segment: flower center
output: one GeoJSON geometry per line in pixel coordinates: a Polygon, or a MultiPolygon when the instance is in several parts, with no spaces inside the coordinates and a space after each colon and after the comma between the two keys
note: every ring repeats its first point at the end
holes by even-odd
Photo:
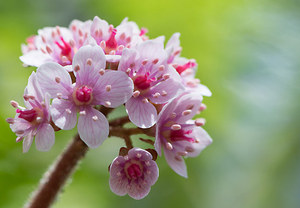
{"type": "Polygon", "coordinates": [[[129,165],[126,170],[127,174],[127,177],[130,179],[136,179],[142,176],[142,171],[139,165],[135,163],[133,163],[129,165]]]}
{"type": "Polygon", "coordinates": [[[41,109],[37,108],[34,108],[29,110],[25,109],[27,110],[22,110],[18,109],[17,108],[16,113],[19,113],[19,115],[18,117],[23,119],[33,124],[37,124],[41,122],[43,119],[43,111],[41,109]]]}
{"type": "Polygon", "coordinates": [[[57,41],[55,42],[57,46],[61,49],[61,55],[63,56],[70,57],[72,49],[69,43],[66,42],[63,38],[64,37],[60,37],[60,38],[62,42],[62,44],[61,44],[57,41]]]}
{"type": "Polygon", "coordinates": [[[149,80],[149,72],[148,72],[144,75],[138,76],[134,79],[134,83],[135,87],[139,90],[144,90],[148,89],[153,81],[155,81],[155,78],[150,78],[149,80]]]}
{"type": "Polygon", "coordinates": [[[117,32],[118,31],[114,28],[113,30],[112,28],[111,34],[109,38],[105,43],[106,43],[106,47],[105,52],[108,53],[112,50],[115,50],[116,49],[118,45],[115,37],[117,32]]]}
{"type": "Polygon", "coordinates": [[[185,131],[181,129],[179,130],[171,130],[170,136],[170,140],[174,142],[179,141],[187,141],[193,143],[195,142],[195,139],[191,137],[187,136],[192,133],[192,130],[189,130],[185,131]]]}
{"type": "Polygon", "coordinates": [[[183,65],[179,65],[176,67],[176,71],[180,74],[186,70],[186,69],[195,67],[196,65],[197,64],[191,61],[190,61],[188,62],[187,63],[183,65]]]}
{"type": "Polygon", "coordinates": [[[76,89],[73,93],[73,97],[76,104],[79,105],[89,104],[92,100],[92,89],[85,85],[84,86],[80,86],[82,87],[76,89]]]}

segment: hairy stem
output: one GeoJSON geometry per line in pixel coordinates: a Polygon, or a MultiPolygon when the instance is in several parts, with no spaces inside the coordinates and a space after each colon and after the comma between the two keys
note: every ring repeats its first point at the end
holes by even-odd
{"type": "Polygon", "coordinates": [[[25,207],[28,208],[47,208],[53,203],[66,181],[75,169],[77,165],[81,158],[83,158],[86,153],[88,149],[87,145],[80,139],[79,135],[76,135],[72,142],[69,145],[62,154],[44,175],[40,182],[38,189],[33,193],[29,201],[25,207]]]}

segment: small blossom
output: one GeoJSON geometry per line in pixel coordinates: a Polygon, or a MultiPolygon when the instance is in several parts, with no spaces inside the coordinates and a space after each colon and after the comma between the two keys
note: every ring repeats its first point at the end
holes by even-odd
{"type": "Polygon", "coordinates": [[[182,157],[194,157],[200,154],[201,151],[212,142],[210,137],[205,130],[201,128],[198,121],[196,122],[191,120],[200,108],[202,97],[195,93],[184,93],[163,107],[162,111],[160,112],[156,127],[156,135],[155,148],[159,155],[161,155],[161,148],[163,148],[166,160],[170,167],[178,174],[184,177],[187,177],[186,165],[182,157]]]}
{"type": "Polygon", "coordinates": [[[34,137],[35,137],[35,141],[36,147],[39,151],[48,151],[53,146],[55,138],[54,131],[50,124],[49,101],[49,97],[46,93],[45,99],[37,82],[37,80],[35,72],[32,72],[31,76],[29,77],[28,84],[25,90],[24,99],[25,104],[26,108],[19,106],[13,106],[17,107],[16,112],[15,118],[11,118],[7,119],[13,132],[18,136],[17,141],[18,142],[23,140],[23,153],[28,152],[31,145],[34,137]]]}
{"type": "Polygon", "coordinates": [[[111,190],[116,194],[122,196],[127,194],[131,197],[137,200],[141,199],[148,195],[150,191],[152,185],[154,185],[158,178],[159,172],[157,164],[152,159],[152,155],[148,152],[139,148],[134,148],[128,151],[128,155],[124,156],[119,156],[114,159],[110,167],[110,177],[109,181],[111,190]]]}
{"type": "Polygon", "coordinates": [[[119,65],[118,71],[126,72],[133,81],[134,85],[134,93],[132,98],[126,103],[126,107],[130,120],[139,127],[144,128],[148,128],[154,125],[157,119],[157,111],[155,105],[166,103],[172,99],[184,89],[179,76],[176,72],[173,67],[167,65],[167,55],[163,48],[163,44],[159,41],[155,40],[148,40],[136,46],[136,49],[124,49],[119,65]]]}
{"type": "Polygon", "coordinates": [[[23,56],[19,57],[24,64],[38,67],[45,63],[50,62],[55,62],[63,66],[70,65],[72,64],[72,60],[74,55],[80,47],[82,47],[90,35],[90,29],[91,21],[82,22],[78,20],[73,20],[69,28],[61,27],[48,27],[38,30],[38,35],[34,36],[34,40],[27,41],[28,43],[27,47],[23,45],[23,56]]]}
{"type": "Polygon", "coordinates": [[[65,130],[74,128],[77,120],[77,112],[79,112],[78,127],[78,131],[81,138],[88,146],[94,148],[100,145],[108,137],[109,129],[108,122],[105,116],[100,112],[92,107],[96,105],[105,105],[103,106],[114,108],[126,102],[132,96],[133,90],[132,80],[123,72],[106,70],[102,75],[98,72],[105,67],[106,61],[105,56],[102,50],[99,46],[88,46],[81,47],[73,58],[73,70],[76,77],[76,81],[73,85],[69,73],[64,68],[56,63],[47,63],[41,66],[37,70],[37,74],[38,80],[43,90],[49,93],[53,99],[52,103],[51,112],[52,118],[56,126],[65,130]]]}

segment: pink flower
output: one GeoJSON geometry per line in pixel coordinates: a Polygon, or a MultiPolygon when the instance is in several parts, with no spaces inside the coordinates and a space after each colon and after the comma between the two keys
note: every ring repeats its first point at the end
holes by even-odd
{"type": "Polygon", "coordinates": [[[73,58],[73,70],[76,77],[76,83],[72,84],[69,73],[61,66],[56,63],[47,63],[41,66],[37,70],[37,74],[38,80],[43,90],[49,93],[53,99],[51,109],[52,118],[55,124],[62,129],[71,129],[75,127],[77,119],[77,111],[80,115],[78,121],[78,131],[81,138],[89,147],[94,148],[100,145],[107,138],[109,131],[108,121],[104,115],[93,107],[96,105],[105,105],[103,106],[114,108],[126,102],[131,97],[133,89],[132,81],[125,73],[116,71],[104,70],[106,65],[105,55],[99,46],[92,46],[88,45],[80,48],[73,58]]]}
{"type": "Polygon", "coordinates": [[[45,63],[50,62],[55,62],[63,66],[72,64],[72,60],[74,55],[80,47],[82,47],[90,34],[90,29],[91,21],[82,22],[77,20],[73,20],[70,26],[70,29],[63,27],[47,27],[43,29],[38,30],[38,35],[34,36],[34,39],[30,39],[28,42],[28,46],[23,46],[23,54],[20,58],[23,63],[27,65],[34,66],[38,67],[45,63]]]}
{"type": "Polygon", "coordinates": [[[157,119],[157,111],[155,105],[158,104],[165,104],[173,98],[184,89],[179,74],[175,71],[173,67],[167,65],[167,55],[161,42],[156,40],[148,40],[136,46],[136,49],[124,49],[119,65],[118,70],[121,71],[126,72],[133,81],[134,85],[134,90],[133,97],[126,103],[126,107],[130,120],[137,126],[143,128],[148,128],[154,125],[157,119]]]}
{"type": "Polygon", "coordinates": [[[180,47],[180,43],[179,36],[180,38],[180,33],[174,33],[167,43],[166,48],[166,49],[168,56],[168,64],[172,65],[176,70],[182,78],[182,82],[185,87],[186,91],[189,91],[197,93],[204,96],[211,96],[212,94],[210,90],[204,85],[200,84],[200,80],[195,78],[196,70],[197,68],[197,64],[195,60],[191,59],[189,60],[180,56],[182,48],[180,47]]]}
{"type": "Polygon", "coordinates": [[[134,148],[128,151],[128,155],[124,156],[119,156],[114,159],[110,167],[110,179],[109,181],[111,190],[116,194],[122,196],[127,194],[131,197],[137,200],[141,199],[148,195],[150,191],[152,185],[154,185],[158,178],[159,172],[156,162],[152,160],[152,155],[148,152],[142,149],[138,148],[134,148]]]}
{"type": "Polygon", "coordinates": [[[99,46],[104,50],[105,54],[112,55],[121,55],[124,48],[132,47],[139,43],[143,41],[144,34],[145,30],[142,32],[134,22],[128,22],[127,17],[122,21],[120,25],[115,28],[111,25],[110,25],[105,21],[96,16],[93,20],[91,27],[91,35],[96,41],[99,46]]]}
{"type": "Polygon", "coordinates": [[[24,96],[24,100],[26,108],[19,106],[14,100],[10,103],[17,109],[15,118],[8,118],[7,121],[9,123],[12,130],[18,136],[16,140],[18,142],[23,140],[23,153],[28,152],[31,145],[34,137],[35,137],[35,141],[36,147],[39,151],[48,151],[53,146],[55,139],[54,131],[52,127],[49,123],[50,122],[49,103],[49,95],[44,97],[37,82],[36,74],[33,71],[30,77],[29,76],[28,84],[25,90],[24,96]]]}
{"type": "Polygon", "coordinates": [[[204,124],[197,120],[195,121],[191,120],[200,108],[202,97],[195,93],[183,93],[183,94],[164,106],[159,116],[156,126],[156,133],[155,148],[159,155],[161,155],[161,148],[163,148],[166,160],[170,167],[178,174],[184,177],[187,177],[187,172],[185,163],[182,157],[194,157],[200,154],[201,151],[212,142],[210,136],[200,126],[204,124]]]}

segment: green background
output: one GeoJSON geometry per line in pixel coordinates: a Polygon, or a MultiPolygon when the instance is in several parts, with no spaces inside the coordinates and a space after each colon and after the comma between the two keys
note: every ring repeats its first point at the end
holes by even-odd
{"type": "Polygon", "coordinates": [[[0,207],[10,208],[21,207],[34,189],[43,173],[70,140],[75,131],[56,132],[56,145],[47,153],[38,152],[33,145],[28,153],[23,155],[21,143],[15,143],[15,136],[10,130],[5,118],[14,116],[14,110],[8,103],[13,99],[22,103],[22,94],[28,78],[33,68],[23,68],[19,58],[21,54],[20,45],[26,38],[45,26],[67,26],[72,19],[88,20],[96,15],[117,26],[125,16],[142,27],[147,27],[151,38],[164,34],[167,39],[175,32],[181,32],[182,56],[196,59],[199,65],[197,76],[213,91],[213,97],[203,99],[208,108],[203,114],[207,121],[205,128],[215,141],[199,157],[187,160],[189,178],[185,179],[175,174],[167,165],[164,158],[159,158],[160,178],[144,200],[136,201],[127,196],[121,197],[114,195],[109,188],[107,167],[117,153],[122,141],[116,138],[109,139],[100,147],[89,152],[55,204],[54,208],[69,207],[75,208],[84,207],[158,207],[202,207],[209,208],[224,207],[263,208],[300,207],[300,90],[299,86],[300,74],[300,2],[296,0],[205,0],[165,1],[77,0],[73,1],[59,0],[46,1],[24,0],[20,1],[0,1],[0,91],[1,95],[0,110],[0,207]]]}

